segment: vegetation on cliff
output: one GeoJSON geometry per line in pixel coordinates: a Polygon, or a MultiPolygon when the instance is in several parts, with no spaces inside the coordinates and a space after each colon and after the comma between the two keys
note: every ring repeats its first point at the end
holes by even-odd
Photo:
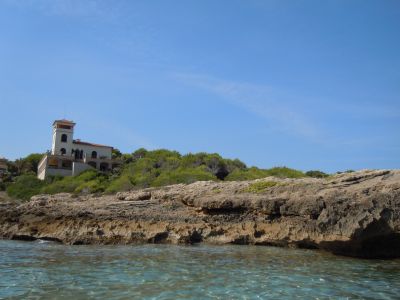
{"type": "Polygon", "coordinates": [[[200,153],[182,155],[178,152],[163,149],[150,151],[140,149],[130,154],[123,154],[115,149],[112,155],[122,161],[121,167],[110,174],[104,174],[93,170],[89,170],[75,177],[50,177],[43,181],[36,179],[37,166],[42,156],[41,154],[33,154],[10,163],[9,169],[12,175],[3,178],[3,187],[12,198],[28,199],[33,195],[41,193],[54,194],[62,192],[78,193],[112,193],[127,190],[162,186],[180,183],[188,184],[197,181],[234,181],[249,180],[274,176],[284,178],[319,177],[328,176],[324,173],[319,171],[310,171],[306,173],[285,167],[276,167],[269,169],[262,169],[255,167],[247,167],[245,163],[237,159],[225,159],[218,154],[200,153]]]}

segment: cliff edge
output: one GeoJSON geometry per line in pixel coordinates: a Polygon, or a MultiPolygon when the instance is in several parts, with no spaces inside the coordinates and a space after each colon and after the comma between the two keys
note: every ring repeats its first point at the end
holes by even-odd
{"type": "Polygon", "coordinates": [[[57,241],[68,244],[184,243],[243,244],[323,249],[341,255],[369,258],[391,258],[400,257],[400,170],[366,170],[336,175],[325,179],[306,178],[298,179],[283,179],[272,177],[253,181],[231,182],[198,182],[187,185],[176,185],[100,196],[88,195],[75,196],[70,194],[44,195],[35,196],[28,202],[21,204],[6,202],[0,203],[0,237],[6,239],[16,239],[31,240],[40,239],[57,241]]]}

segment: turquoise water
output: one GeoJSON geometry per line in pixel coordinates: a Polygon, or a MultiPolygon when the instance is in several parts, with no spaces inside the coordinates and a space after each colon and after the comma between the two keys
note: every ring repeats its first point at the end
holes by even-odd
{"type": "Polygon", "coordinates": [[[161,245],[121,246],[68,246],[45,242],[32,242],[0,241],[0,299],[190,299],[325,299],[329,298],[338,299],[400,299],[400,260],[385,261],[381,260],[362,260],[339,257],[317,251],[245,246],[183,246],[161,245]]]}

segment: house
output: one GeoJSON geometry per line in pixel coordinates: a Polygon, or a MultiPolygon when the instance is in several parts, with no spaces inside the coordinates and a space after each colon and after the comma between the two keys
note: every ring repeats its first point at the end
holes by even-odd
{"type": "Polygon", "coordinates": [[[103,172],[109,172],[120,164],[118,160],[112,159],[112,153],[113,147],[109,146],[85,142],[78,139],[73,139],[75,123],[68,120],[63,119],[54,121],[53,126],[52,147],[51,151],[44,155],[38,166],[38,178],[43,180],[48,176],[76,176],[88,169],[96,169],[103,172]]]}
{"type": "Polygon", "coordinates": [[[0,157],[0,175],[2,175],[6,173],[7,173],[8,169],[7,163],[7,159],[0,157]]]}

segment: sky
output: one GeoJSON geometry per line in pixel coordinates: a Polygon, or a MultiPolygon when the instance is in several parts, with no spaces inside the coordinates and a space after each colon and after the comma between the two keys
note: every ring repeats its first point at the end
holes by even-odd
{"type": "Polygon", "coordinates": [[[164,148],[182,152],[216,152],[227,158],[239,158],[248,165],[262,167],[287,166],[305,171],[315,169],[332,172],[354,169],[400,168],[400,1],[396,0],[295,0],[205,0],[155,1],[107,0],[0,0],[0,156],[15,159],[36,152],[44,152],[51,147],[51,126],[54,119],[66,118],[76,122],[75,137],[86,141],[110,145],[128,154],[141,147],[152,149],[164,148]]]}

